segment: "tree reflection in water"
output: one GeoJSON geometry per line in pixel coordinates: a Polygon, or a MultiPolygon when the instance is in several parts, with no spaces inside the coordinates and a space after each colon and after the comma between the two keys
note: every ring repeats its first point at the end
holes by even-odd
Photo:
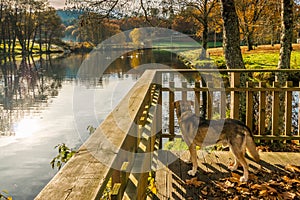
{"type": "Polygon", "coordinates": [[[27,134],[29,129],[33,130],[35,126],[34,120],[30,119],[30,118],[38,113],[48,105],[50,99],[58,95],[58,91],[61,87],[62,78],[64,75],[65,70],[53,69],[50,63],[51,61],[50,56],[45,59],[41,57],[37,60],[30,56],[25,56],[19,60],[15,57],[3,57],[0,61],[1,66],[0,102],[0,136],[18,136],[15,134],[27,134]]]}

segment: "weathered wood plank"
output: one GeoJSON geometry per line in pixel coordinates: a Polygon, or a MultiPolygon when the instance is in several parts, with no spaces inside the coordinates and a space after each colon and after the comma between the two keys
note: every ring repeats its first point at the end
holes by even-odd
{"type": "MultiPolygon", "coordinates": [[[[253,131],[253,104],[254,106],[253,101],[253,93],[252,91],[248,91],[247,93],[246,91],[246,125],[251,129],[249,130],[253,131]]],[[[246,85],[247,88],[251,88],[253,87],[253,83],[251,82],[247,82],[246,85]]]]}
{"type": "Polygon", "coordinates": [[[175,135],[174,128],[174,100],[175,96],[174,98],[174,91],[171,89],[175,87],[175,83],[174,82],[170,82],[169,85],[170,89],[169,96],[169,133],[174,136],[175,135]]]}
{"type": "MultiPolygon", "coordinates": [[[[231,91],[231,104],[230,113],[230,117],[234,119],[239,119],[239,103],[240,105],[239,98],[239,93],[236,91],[231,91]]],[[[235,88],[239,88],[240,84],[240,73],[231,73],[230,83],[231,87],[235,88]]]]}
{"type": "MultiPolygon", "coordinates": [[[[207,94],[207,117],[208,119],[212,119],[213,115],[213,93],[212,91],[208,91],[207,94]]],[[[213,88],[214,86],[214,85],[212,81],[208,81],[210,82],[207,82],[207,87],[209,88],[213,88]]]]}
{"type": "MultiPolygon", "coordinates": [[[[264,91],[260,91],[259,96],[259,120],[258,131],[258,135],[264,135],[265,133],[265,127],[266,111],[266,92],[264,91]]],[[[260,82],[259,85],[260,88],[265,88],[266,86],[266,82],[260,82]]]]}
{"type": "Polygon", "coordinates": [[[224,85],[221,81],[220,86],[222,88],[224,88],[219,92],[221,92],[220,99],[221,97],[220,102],[220,118],[222,119],[226,118],[226,108],[227,110],[226,101],[226,93],[224,87],[224,85]]]}
{"type": "MultiPolygon", "coordinates": [[[[291,91],[287,91],[285,94],[285,136],[289,136],[291,135],[292,121],[292,93],[291,91]]],[[[286,87],[288,88],[293,86],[293,82],[291,81],[287,81],[286,83],[286,87]]]]}
{"type": "MultiPolygon", "coordinates": [[[[273,93],[272,111],[272,135],[276,136],[279,135],[279,108],[280,104],[279,97],[279,92],[275,91],[273,93]]],[[[274,88],[278,88],[279,86],[279,82],[273,82],[273,86],[274,88]]]]}

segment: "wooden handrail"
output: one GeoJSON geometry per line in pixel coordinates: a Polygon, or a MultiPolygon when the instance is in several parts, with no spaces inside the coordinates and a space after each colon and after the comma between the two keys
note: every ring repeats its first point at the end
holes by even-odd
{"type": "Polygon", "coordinates": [[[61,199],[59,200],[68,199],[85,200],[98,199],[100,198],[114,170],[107,163],[111,163],[115,169],[121,169],[123,163],[127,160],[131,159],[120,155],[119,150],[121,149],[125,151],[135,151],[137,147],[136,137],[130,135],[127,133],[136,131],[138,118],[141,114],[142,109],[145,105],[145,100],[149,99],[149,94],[153,80],[155,77],[155,71],[146,71],[120,103],[108,116],[88,139],[80,148],[77,154],[73,157],[68,162],[43,189],[37,196],[35,200],[61,199]],[[102,160],[108,160],[104,164],[102,160]]]}

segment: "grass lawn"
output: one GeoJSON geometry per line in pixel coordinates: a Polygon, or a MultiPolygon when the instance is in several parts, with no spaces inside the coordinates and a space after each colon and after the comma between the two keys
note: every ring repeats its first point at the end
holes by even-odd
{"type": "MultiPolygon", "coordinates": [[[[247,69],[276,69],[278,64],[280,48],[280,45],[276,45],[272,47],[271,45],[262,45],[257,47],[251,51],[247,51],[247,47],[243,46],[241,48],[244,62],[247,69]]],[[[208,48],[208,52],[212,62],[217,66],[221,68],[226,68],[225,63],[225,59],[223,54],[223,50],[220,46],[220,48],[208,48]]],[[[184,59],[193,63],[193,65],[198,65],[200,66],[209,61],[207,61],[198,59],[201,52],[198,48],[197,50],[192,50],[181,53],[184,59]]],[[[300,44],[293,44],[293,49],[291,57],[291,69],[300,69],[300,44]]]]}
{"type": "MultiPolygon", "coordinates": [[[[245,65],[247,69],[259,69],[264,68],[271,69],[275,69],[277,66],[279,58],[279,53],[280,45],[276,45],[272,47],[271,45],[262,45],[257,47],[252,51],[247,51],[247,47],[241,47],[244,61],[245,65]]],[[[209,54],[211,59],[215,62],[217,66],[224,65],[225,65],[225,59],[223,53],[223,49],[221,48],[212,48],[207,50],[209,54]]],[[[293,44],[293,49],[291,57],[291,68],[294,69],[299,69],[300,67],[300,44],[293,44]]],[[[188,54],[195,54],[195,52],[192,52],[188,54]]]]}

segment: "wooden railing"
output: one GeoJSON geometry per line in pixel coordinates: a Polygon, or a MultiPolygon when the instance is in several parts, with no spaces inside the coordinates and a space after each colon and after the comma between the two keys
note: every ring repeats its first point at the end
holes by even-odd
{"type": "Polygon", "coordinates": [[[202,69],[197,71],[191,70],[179,70],[175,71],[169,70],[160,70],[157,72],[163,79],[162,93],[167,93],[161,96],[167,96],[167,102],[162,101],[162,105],[166,105],[169,114],[168,119],[168,125],[163,130],[162,137],[172,138],[181,136],[176,135],[175,126],[179,124],[175,122],[173,102],[180,99],[191,100],[195,102],[195,110],[196,114],[200,115],[201,108],[205,107],[206,118],[210,119],[214,119],[230,117],[237,119],[241,119],[240,110],[244,108],[245,118],[243,120],[254,133],[257,139],[272,140],[300,140],[300,87],[298,82],[294,87],[292,81],[288,81],[283,85],[279,85],[279,82],[267,82],[263,81],[259,82],[248,82],[242,87],[240,78],[243,74],[247,74],[256,72],[265,73],[299,73],[300,70],[227,70],[202,69]],[[280,117],[280,107],[284,107],[283,112],[280,117]],[[203,86],[202,77],[205,77],[205,86],[203,86]],[[229,79],[224,84],[224,77],[229,79]],[[283,130],[280,129],[280,124],[283,124],[283,130]],[[242,96],[244,96],[244,100],[240,101],[242,96]],[[177,92],[177,99],[174,97],[177,92]]]}
{"type": "MultiPolygon", "coordinates": [[[[285,86],[279,86],[276,82],[271,86],[267,87],[265,82],[254,83],[248,82],[246,86],[240,86],[238,78],[241,73],[266,72],[274,72],[274,70],[214,70],[204,69],[200,70],[147,70],[126,96],[82,146],[77,153],[56,175],[39,194],[35,199],[103,199],[107,198],[116,199],[146,199],[149,173],[154,170],[155,150],[162,149],[162,138],[168,138],[181,137],[174,113],[173,101],[181,99],[186,99],[195,101],[195,113],[200,115],[201,106],[205,108],[208,118],[222,118],[230,116],[234,118],[239,118],[240,108],[244,106],[246,112],[245,122],[255,133],[256,139],[287,140],[300,140],[299,129],[300,131],[299,98],[300,86],[291,86],[291,82],[287,82],[285,86]],[[284,119],[284,132],[278,132],[278,120],[279,106],[285,106],[284,119]],[[213,77],[223,76],[229,73],[229,86],[217,81],[213,77]],[[201,77],[205,75],[209,75],[204,87],[201,77]],[[245,95],[244,105],[240,102],[240,95],[245,95]],[[280,101],[280,93],[285,97],[280,101]]],[[[290,73],[300,72],[300,70],[284,70],[290,73]]]]}
{"type": "Polygon", "coordinates": [[[156,114],[160,109],[158,105],[160,87],[154,83],[155,75],[155,71],[146,71],[144,74],[120,103],[108,116],[90,137],[81,147],[78,152],[55,176],[38,195],[35,199],[74,199],[78,200],[105,199],[105,198],[118,199],[125,197],[128,199],[145,199],[147,191],[149,173],[153,154],[146,154],[148,152],[153,152],[155,147],[158,148],[155,138],[155,134],[160,126],[156,121],[156,114]],[[137,156],[138,154],[143,155],[144,152],[147,156],[137,156]]]}

